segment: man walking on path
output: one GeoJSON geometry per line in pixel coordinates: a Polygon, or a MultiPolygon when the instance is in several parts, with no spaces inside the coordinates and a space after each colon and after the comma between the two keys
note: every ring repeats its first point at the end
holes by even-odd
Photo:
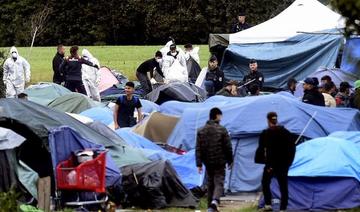
{"type": "Polygon", "coordinates": [[[210,119],[205,126],[198,130],[197,136],[196,149],[196,164],[200,174],[203,171],[202,166],[204,164],[206,168],[207,175],[208,199],[208,211],[218,211],[218,207],[220,202],[220,198],[223,193],[224,181],[225,175],[225,171],[226,163],[231,169],[233,160],[231,140],[226,128],[220,125],[220,123],[222,116],[222,111],[218,108],[212,108],[210,111],[210,119]]]}
{"type": "Polygon", "coordinates": [[[278,122],[277,115],[274,111],[267,114],[268,129],[263,130],[259,138],[259,145],[255,155],[255,163],[265,164],[262,180],[262,186],[265,202],[265,206],[264,211],[272,211],[271,202],[272,198],[271,194],[270,185],[272,177],[276,177],[279,185],[281,196],[280,211],[286,211],[287,206],[288,202],[288,171],[294,159],[296,149],[295,144],[295,140],[290,132],[284,127],[277,124],[278,122]]]}

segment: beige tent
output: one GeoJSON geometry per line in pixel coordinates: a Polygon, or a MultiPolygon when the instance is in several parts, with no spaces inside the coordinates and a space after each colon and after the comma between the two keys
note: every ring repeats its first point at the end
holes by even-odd
{"type": "Polygon", "coordinates": [[[136,126],[133,131],[137,134],[138,134],[152,141],[159,143],[166,143],[168,138],[179,120],[179,118],[178,117],[165,115],[158,112],[154,112],[150,114],[150,116],[141,124],[136,126]]]}

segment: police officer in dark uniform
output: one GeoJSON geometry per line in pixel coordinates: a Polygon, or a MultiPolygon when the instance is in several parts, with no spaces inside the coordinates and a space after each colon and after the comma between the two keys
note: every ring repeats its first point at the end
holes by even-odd
{"type": "Polygon", "coordinates": [[[224,72],[219,69],[218,65],[218,61],[215,55],[214,55],[210,57],[208,64],[208,69],[205,78],[205,87],[209,97],[214,95],[224,87],[224,83],[225,81],[224,76],[224,72]]]}
{"type": "Polygon", "coordinates": [[[238,22],[232,26],[232,28],[231,33],[235,33],[246,29],[250,28],[251,26],[245,22],[246,17],[244,12],[243,12],[239,13],[239,14],[237,18],[238,22]]]}
{"type": "Polygon", "coordinates": [[[262,89],[264,81],[264,77],[262,73],[257,70],[258,66],[257,62],[255,59],[251,59],[249,63],[250,72],[248,75],[244,76],[243,81],[245,84],[248,83],[246,86],[249,91],[250,85],[255,84],[256,84],[259,86],[260,90],[262,89]]]}
{"type": "Polygon", "coordinates": [[[296,150],[295,143],[296,137],[292,134],[284,127],[277,124],[278,123],[277,114],[274,112],[270,112],[267,114],[268,128],[262,131],[259,138],[259,145],[255,155],[255,163],[265,164],[262,181],[262,185],[265,202],[265,211],[272,211],[271,202],[271,194],[270,185],[272,177],[276,177],[280,188],[281,196],[280,211],[285,211],[287,207],[288,201],[288,171],[294,159],[296,150]]]}

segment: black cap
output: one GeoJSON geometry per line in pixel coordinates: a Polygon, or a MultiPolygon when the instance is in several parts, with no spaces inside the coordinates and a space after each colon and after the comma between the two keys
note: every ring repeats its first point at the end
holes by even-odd
{"type": "Polygon", "coordinates": [[[267,119],[270,120],[277,120],[277,113],[275,112],[269,112],[267,115],[267,119]]]}
{"type": "Polygon", "coordinates": [[[317,86],[317,85],[313,78],[307,77],[309,78],[306,78],[303,82],[307,84],[314,85],[312,86],[317,86]]]}
{"type": "Polygon", "coordinates": [[[315,84],[313,85],[315,86],[317,86],[315,87],[319,86],[319,81],[317,77],[314,77],[312,78],[315,84]]]}
{"type": "Polygon", "coordinates": [[[257,63],[258,62],[254,59],[250,59],[249,64],[257,63]]]}
{"type": "Polygon", "coordinates": [[[211,62],[217,61],[217,57],[214,55],[212,55],[209,59],[210,63],[211,62]]]}
{"type": "Polygon", "coordinates": [[[188,43],[184,45],[185,50],[187,48],[192,48],[193,47],[191,43],[188,43]]]}
{"type": "Polygon", "coordinates": [[[243,11],[242,11],[238,13],[238,16],[246,16],[246,13],[243,11]]]}

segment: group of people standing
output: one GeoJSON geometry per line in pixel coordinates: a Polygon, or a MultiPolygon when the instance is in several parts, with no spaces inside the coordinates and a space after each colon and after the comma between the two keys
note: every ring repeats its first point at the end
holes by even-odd
{"type": "Polygon", "coordinates": [[[99,70],[100,64],[98,60],[86,49],[82,49],[82,56],[78,54],[79,48],[78,46],[72,46],[70,49],[70,54],[67,58],[65,55],[65,47],[62,45],[58,45],[56,54],[53,59],[52,65],[54,73],[53,78],[53,82],[59,84],[63,85],[71,91],[74,92],[78,92],[88,96],[96,101],[101,101],[99,92],[98,87],[100,80],[100,74],[99,70]]]}

